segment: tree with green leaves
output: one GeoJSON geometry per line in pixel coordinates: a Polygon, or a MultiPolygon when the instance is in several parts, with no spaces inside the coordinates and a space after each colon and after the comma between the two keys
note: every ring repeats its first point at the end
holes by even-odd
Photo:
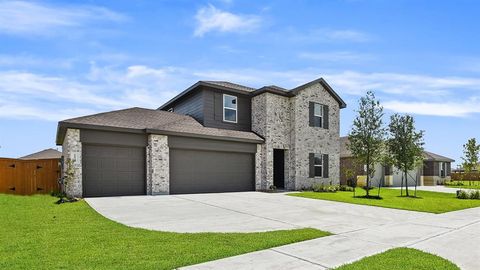
{"type": "Polygon", "coordinates": [[[472,138],[467,141],[467,143],[463,145],[464,151],[463,149],[464,155],[464,157],[462,157],[463,162],[463,166],[465,173],[469,173],[476,169],[478,165],[480,153],[480,144],[477,144],[476,139],[472,138]]]}
{"type": "Polygon", "coordinates": [[[360,98],[359,103],[359,107],[357,111],[357,115],[353,123],[352,129],[349,134],[349,141],[348,146],[354,158],[359,162],[365,164],[367,177],[365,191],[366,189],[366,197],[370,197],[371,179],[374,173],[374,165],[379,162],[382,156],[382,145],[387,131],[383,125],[383,108],[375,97],[374,92],[368,91],[365,97],[360,98]]]}
{"type": "MultiPolygon", "coordinates": [[[[409,197],[408,184],[408,172],[417,168],[423,159],[424,131],[416,131],[414,119],[411,115],[403,115],[395,114],[391,116],[389,127],[390,138],[387,141],[388,150],[389,152],[394,166],[402,172],[402,179],[405,179],[406,196],[409,197]]],[[[403,180],[402,185],[403,187],[403,180]]]]}

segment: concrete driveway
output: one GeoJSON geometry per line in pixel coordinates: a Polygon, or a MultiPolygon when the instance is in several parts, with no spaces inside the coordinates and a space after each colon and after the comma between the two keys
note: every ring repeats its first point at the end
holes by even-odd
{"type": "Polygon", "coordinates": [[[240,193],[222,193],[200,194],[157,196],[137,196],[90,198],[86,199],[89,205],[101,214],[108,218],[128,226],[162,231],[183,232],[253,232],[310,227],[321,229],[338,234],[390,223],[433,216],[433,214],[357,205],[293,197],[278,193],[242,192],[240,193]]]}
{"type": "Polygon", "coordinates": [[[106,217],[129,226],[163,231],[186,232],[252,232],[310,227],[332,232],[337,235],[321,238],[191,266],[186,269],[328,269],[396,247],[406,246],[415,248],[439,255],[452,261],[464,269],[480,269],[480,207],[442,214],[434,214],[358,205],[287,196],[281,193],[272,194],[255,192],[231,193],[153,196],[114,197],[85,199],[93,208],[106,217]]]}

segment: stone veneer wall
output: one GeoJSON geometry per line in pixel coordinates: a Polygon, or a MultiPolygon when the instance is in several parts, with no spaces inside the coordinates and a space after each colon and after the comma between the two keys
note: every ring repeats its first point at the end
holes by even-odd
{"type": "MultiPolygon", "coordinates": [[[[261,190],[268,189],[273,183],[273,149],[285,149],[285,159],[289,161],[290,135],[291,131],[290,120],[290,102],[289,98],[268,93],[265,93],[252,98],[252,130],[258,134],[265,138],[265,143],[261,145],[261,173],[260,177],[262,181],[260,185],[257,184],[257,189],[261,190]]],[[[289,169],[288,162],[286,162],[285,171],[286,180],[284,185],[288,186],[289,178],[289,169]]]]}
{"type": "Polygon", "coordinates": [[[146,151],[147,170],[146,174],[147,188],[147,194],[152,195],[169,194],[169,157],[168,136],[152,134],[148,135],[148,143],[146,151]]]}
{"type": "Polygon", "coordinates": [[[252,101],[252,130],[265,138],[265,142],[261,147],[262,151],[261,158],[261,189],[268,188],[273,182],[273,148],[285,149],[285,189],[296,190],[310,187],[315,183],[331,183],[338,184],[340,176],[339,108],[338,102],[318,83],[300,91],[297,96],[290,98],[269,93],[265,93],[254,97],[252,101]],[[329,106],[329,129],[318,128],[309,126],[309,101],[321,103],[329,106]],[[329,178],[309,178],[309,153],[320,153],[329,155],[329,178]]]}
{"type": "Polygon", "coordinates": [[[63,169],[65,173],[67,161],[69,159],[73,161],[73,165],[75,169],[75,176],[74,180],[68,183],[65,188],[65,193],[70,197],[82,197],[83,190],[82,187],[82,145],[80,141],[80,129],[67,129],[63,144],[62,145],[62,154],[64,158],[64,164],[63,169]]]}
{"type": "Polygon", "coordinates": [[[295,190],[311,187],[315,183],[326,183],[339,184],[340,174],[340,149],[339,132],[340,110],[338,102],[328,93],[320,83],[318,83],[302,90],[294,97],[292,97],[292,125],[295,133],[291,140],[294,146],[291,165],[295,167],[295,190]],[[320,153],[329,155],[329,178],[309,178],[309,153],[320,153]],[[315,102],[329,106],[329,129],[309,126],[309,102],[315,102]]]}

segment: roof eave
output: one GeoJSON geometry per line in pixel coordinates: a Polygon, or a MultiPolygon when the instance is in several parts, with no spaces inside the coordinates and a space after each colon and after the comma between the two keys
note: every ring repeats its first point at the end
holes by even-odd
{"type": "Polygon", "coordinates": [[[317,79],[297,87],[291,90],[291,92],[295,95],[302,90],[308,87],[317,83],[320,83],[323,87],[327,88],[326,89],[339,104],[340,108],[341,109],[346,108],[347,104],[345,102],[333,89],[323,78],[318,78],[320,79],[317,79]]]}
{"type": "Polygon", "coordinates": [[[249,95],[253,92],[241,90],[228,87],[210,83],[203,81],[198,81],[198,82],[188,88],[159,107],[158,110],[163,110],[182,98],[189,93],[193,91],[197,88],[201,86],[211,87],[216,89],[228,91],[241,94],[249,95]]]}
{"type": "Polygon", "coordinates": [[[170,135],[170,136],[191,137],[197,138],[212,139],[230,141],[242,142],[255,143],[263,143],[264,141],[265,140],[259,139],[253,139],[234,137],[224,136],[220,136],[201,134],[185,132],[180,132],[163,130],[159,129],[146,129],[145,132],[149,134],[170,135]]]}

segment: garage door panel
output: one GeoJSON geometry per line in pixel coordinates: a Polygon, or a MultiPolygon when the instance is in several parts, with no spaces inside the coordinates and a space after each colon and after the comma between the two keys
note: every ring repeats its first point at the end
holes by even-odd
{"type": "Polygon", "coordinates": [[[83,178],[84,196],[88,197],[93,196],[113,196],[136,195],[141,195],[145,194],[145,149],[140,147],[127,147],[85,144],[83,148],[83,178]]]}
{"type": "Polygon", "coordinates": [[[189,150],[183,149],[170,149],[170,190],[171,194],[188,193],[219,192],[248,191],[254,190],[254,154],[250,153],[223,152],[215,151],[189,150]]]}

